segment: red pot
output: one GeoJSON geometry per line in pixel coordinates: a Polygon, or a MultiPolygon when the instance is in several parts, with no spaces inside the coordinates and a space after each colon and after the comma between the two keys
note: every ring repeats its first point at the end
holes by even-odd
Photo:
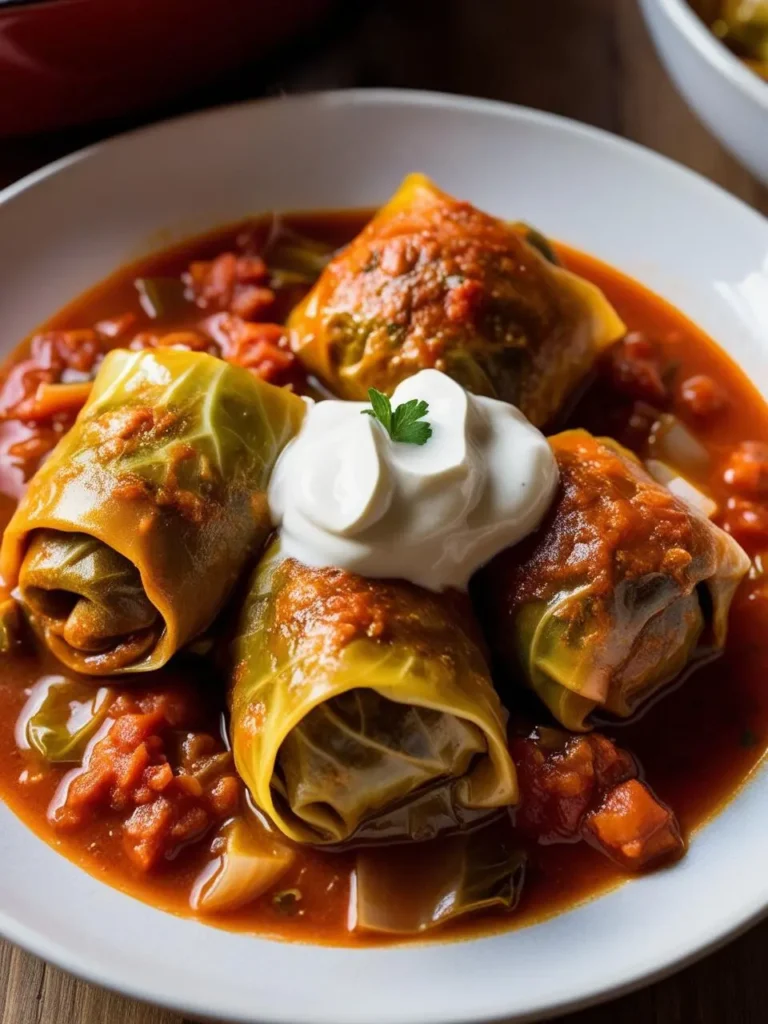
{"type": "Polygon", "coordinates": [[[331,6],[331,0],[0,0],[0,135],[33,132],[127,113],[180,95],[192,87],[202,85],[229,70],[252,63],[274,47],[308,26],[317,15],[331,6]]]}

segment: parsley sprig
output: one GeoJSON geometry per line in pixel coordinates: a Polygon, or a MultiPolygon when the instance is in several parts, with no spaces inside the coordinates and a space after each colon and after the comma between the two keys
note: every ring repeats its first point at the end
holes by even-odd
{"type": "Polygon", "coordinates": [[[368,393],[372,408],[362,410],[362,414],[370,415],[379,421],[384,427],[393,441],[419,445],[425,444],[432,435],[432,426],[423,419],[429,408],[427,401],[413,399],[399,405],[393,410],[389,397],[374,388],[369,388],[368,393]]]}

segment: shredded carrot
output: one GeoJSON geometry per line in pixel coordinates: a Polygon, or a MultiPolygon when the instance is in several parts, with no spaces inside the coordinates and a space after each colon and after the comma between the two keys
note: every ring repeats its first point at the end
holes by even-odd
{"type": "Polygon", "coordinates": [[[92,381],[71,383],[41,383],[38,387],[34,397],[29,403],[25,403],[24,418],[30,420],[47,420],[58,414],[73,414],[79,411],[85,404],[91,392],[92,386],[92,381]]]}

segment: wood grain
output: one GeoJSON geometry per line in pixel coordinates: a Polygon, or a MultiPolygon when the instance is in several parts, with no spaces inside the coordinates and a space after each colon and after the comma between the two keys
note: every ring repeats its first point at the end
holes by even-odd
{"type": "MultiPolygon", "coordinates": [[[[541,0],[531,5],[519,0],[392,0],[365,5],[348,3],[312,47],[303,47],[299,60],[282,59],[279,66],[248,69],[203,99],[212,102],[254,94],[353,85],[376,85],[430,88],[507,100],[574,117],[632,138],[697,170],[767,214],[768,192],[737,165],[689,112],[658,63],[633,0],[541,0]]],[[[768,1018],[765,995],[768,963],[768,926],[764,924],[698,964],[666,980],[614,1002],[575,1014],[572,1024],[764,1024],[768,1018]]],[[[140,1004],[86,984],[5,943],[0,943],[0,1024],[185,1024],[178,1015],[140,1004]]],[[[3,143],[0,152],[0,185],[50,160],[125,124],[3,143]]]]}
{"type": "Polygon", "coordinates": [[[0,952],[0,975],[4,980],[0,1017],[0,1024],[181,1024],[182,1017],[122,997],[83,983],[62,971],[47,965],[42,961],[4,943],[0,952]]]}

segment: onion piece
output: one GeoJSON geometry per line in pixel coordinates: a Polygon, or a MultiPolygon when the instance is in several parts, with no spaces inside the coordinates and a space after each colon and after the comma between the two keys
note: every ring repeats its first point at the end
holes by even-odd
{"type": "Polygon", "coordinates": [[[267,891],[286,873],[296,856],[292,849],[279,843],[265,830],[261,830],[239,817],[223,828],[224,851],[205,868],[194,884],[190,899],[191,908],[202,913],[217,913],[235,910],[250,903],[267,891]]]}
{"type": "Polygon", "coordinates": [[[707,470],[710,464],[709,452],[690,430],[675,416],[666,413],[661,415],[653,426],[649,440],[649,450],[653,459],[663,462],[674,468],[677,473],[685,475],[696,475],[707,470]]]}
{"type": "Polygon", "coordinates": [[[665,463],[655,459],[648,459],[645,464],[649,473],[656,481],[664,486],[676,497],[684,501],[696,511],[707,518],[713,518],[718,510],[717,503],[709,496],[682,476],[674,469],[665,463]]]}

